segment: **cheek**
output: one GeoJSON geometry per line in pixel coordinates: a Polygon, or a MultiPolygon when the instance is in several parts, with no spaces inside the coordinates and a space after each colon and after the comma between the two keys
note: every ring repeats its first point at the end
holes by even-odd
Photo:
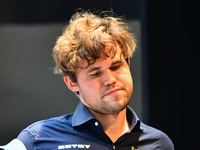
{"type": "Polygon", "coordinates": [[[132,84],[132,77],[130,71],[127,69],[123,70],[123,71],[119,76],[119,80],[122,82],[127,82],[132,84]]]}
{"type": "Polygon", "coordinates": [[[80,83],[82,90],[83,91],[87,93],[87,96],[88,94],[94,96],[94,97],[97,96],[100,90],[100,82],[98,81],[93,80],[95,81],[83,82],[80,83]]]}

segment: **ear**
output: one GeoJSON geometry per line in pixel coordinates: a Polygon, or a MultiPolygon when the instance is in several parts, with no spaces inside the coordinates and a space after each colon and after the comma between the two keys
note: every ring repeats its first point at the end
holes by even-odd
{"type": "Polygon", "coordinates": [[[126,61],[129,67],[130,67],[130,58],[127,58],[126,61]]]}
{"type": "Polygon", "coordinates": [[[70,90],[74,92],[78,92],[79,91],[79,87],[77,83],[73,82],[69,76],[64,76],[64,80],[67,86],[70,90]]]}

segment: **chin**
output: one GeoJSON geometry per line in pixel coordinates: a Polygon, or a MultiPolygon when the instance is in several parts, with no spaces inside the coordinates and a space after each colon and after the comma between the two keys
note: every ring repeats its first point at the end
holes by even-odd
{"type": "Polygon", "coordinates": [[[123,110],[128,106],[126,105],[116,105],[118,106],[113,106],[108,109],[107,110],[108,113],[111,114],[117,114],[123,110]]]}

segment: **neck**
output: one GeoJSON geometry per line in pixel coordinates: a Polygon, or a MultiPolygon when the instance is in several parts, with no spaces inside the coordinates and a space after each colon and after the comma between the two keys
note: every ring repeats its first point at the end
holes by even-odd
{"type": "Polygon", "coordinates": [[[104,131],[109,137],[113,142],[117,142],[115,141],[126,132],[129,130],[129,124],[126,117],[126,108],[117,114],[111,114],[109,115],[101,114],[91,111],[91,112],[101,123],[103,127],[104,131]]]}

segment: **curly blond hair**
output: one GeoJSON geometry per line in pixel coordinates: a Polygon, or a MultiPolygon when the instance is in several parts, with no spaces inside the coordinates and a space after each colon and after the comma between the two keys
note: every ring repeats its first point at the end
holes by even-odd
{"type": "Polygon", "coordinates": [[[114,48],[117,44],[121,47],[123,55],[125,59],[130,58],[135,50],[136,45],[134,38],[132,34],[128,32],[128,26],[122,20],[122,19],[111,16],[106,16],[100,17],[100,15],[96,15],[88,11],[83,12],[78,12],[72,16],[69,25],[67,25],[62,35],[58,39],[54,48],[53,49],[53,53],[56,64],[56,73],[64,74],[65,75],[69,75],[76,72],[78,68],[80,68],[79,64],[83,63],[83,60],[87,60],[88,64],[86,67],[90,65],[96,61],[94,60],[101,58],[106,59],[106,58],[114,56],[116,52],[116,48],[114,48]],[[93,61],[92,62],[87,59],[92,57],[93,61]],[[106,47],[110,46],[109,51],[106,47]]]}

